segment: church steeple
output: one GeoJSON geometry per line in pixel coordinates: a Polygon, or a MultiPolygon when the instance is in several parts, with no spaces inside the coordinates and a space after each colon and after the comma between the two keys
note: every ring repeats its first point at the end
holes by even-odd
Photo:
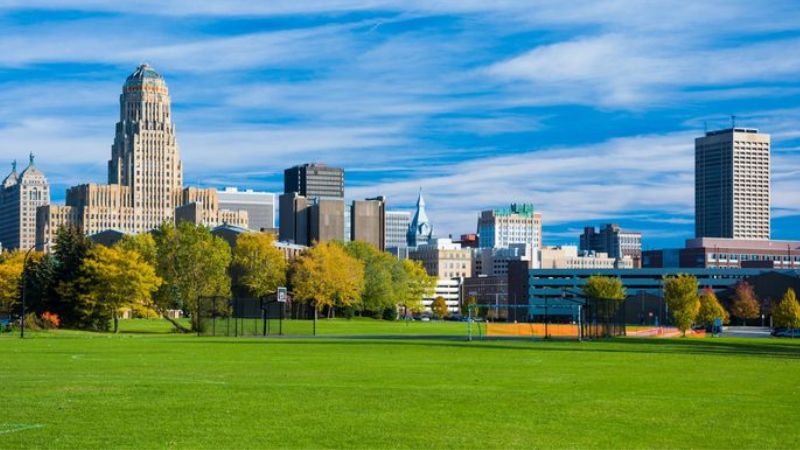
{"type": "Polygon", "coordinates": [[[426,244],[431,240],[433,232],[433,228],[428,219],[425,209],[425,202],[422,194],[422,190],[420,187],[415,213],[409,225],[407,233],[407,243],[409,247],[416,247],[419,245],[426,244]]]}

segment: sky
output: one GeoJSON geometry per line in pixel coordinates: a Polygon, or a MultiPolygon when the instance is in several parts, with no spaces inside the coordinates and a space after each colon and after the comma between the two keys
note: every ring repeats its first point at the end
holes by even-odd
{"type": "Polygon", "coordinates": [[[186,183],[206,187],[235,187],[280,192],[284,168],[309,161],[345,167],[347,199],[387,195],[390,209],[412,209],[422,187],[429,217],[438,236],[474,232],[479,211],[525,201],[543,214],[545,244],[575,244],[583,226],[613,223],[642,232],[644,249],[680,246],[693,235],[693,140],[708,130],[744,125],[772,135],[772,238],[800,240],[800,5],[795,1],[588,1],[438,0],[214,1],[0,0],[0,165],[17,159],[23,167],[30,151],[50,181],[53,202],[63,202],[66,187],[87,182],[105,183],[123,81],[140,63],[148,62],[165,77],[171,94],[186,183]]]}

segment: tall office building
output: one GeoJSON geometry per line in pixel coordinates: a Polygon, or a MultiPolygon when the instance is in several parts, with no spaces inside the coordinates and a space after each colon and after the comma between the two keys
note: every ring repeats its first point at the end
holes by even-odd
{"type": "Polygon", "coordinates": [[[297,193],[302,196],[309,198],[319,197],[340,198],[344,198],[344,170],[340,168],[331,167],[324,164],[310,163],[289,168],[284,171],[284,193],[297,193]]]}
{"type": "Polygon", "coordinates": [[[259,192],[249,189],[242,191],[234,187],[226,187],[223,191],[218,191],[219,207],[225,209],[234,211],[241,210],[247,211],[249,229],[255,231],[270,230],[275,228],[276,209],[276,198],[275,194],[266,192],[259,192]]]}
{"type": "Polygon", "coordinates": [[[598,230],[594,227],[585,227],[583,232],[580,236],[579,251],[586,252],[606,253],[610,258],[621,259],[628,255],[634,262],[634,267],[641,267],[641,233],[632,231],[628,231],[622,230],[617,224],[607,224],[598,230]]]}
{"type": "Polygon", "coordinates": [[[0,191],[0,247],[6,250],[17,249],[25,250],[31,248],[36,243],[36,209],[40,206],[49,204],[50,196],[48,182],[43,173],[35,167],[32,153],[28,167],[18,175],[16,169],[16,161],[12,165],[12,171],[3,181],[0,191]]]}
{"type": "Polygon", "coordinates": [[[762,133],[755,129],[741,128],[731,128],[708,132],[703,137],[695,138],[695,234],[697,238],[708,237],[743,239],[770,239],[770,135],[762,133]]]}
{"type": "Polygon", "coordinates": [[[407,246],[411,248],[426,244],[432,240],[433,236],[433,228],[427,216],[425,209],[425,202],[420,189],[416,206],[416,210],[407,230],[406,236],[407,246]]]}
{"type": "Polygon", "coordinates": [[[411,219],[411,216],[410,212],[404,211],[385,211],[385,222],[386,248],[402,248],[407,246],[406,234],[408,230],[411,219]]]}
{"type": "Polygon", "coordinates": [[[479,237],[479,244],[481,248],[505,248],[512,244],[524,244],[537,248],[541,246],[542,224],[542,218],[541,213],[535,212],[533,204],[511,204],[509,208],[501,208],[483,211],[479,217],[477,225],[479,237]]]}
{"type": "Polygon", "coordinates": [[[111,158],[108,162],[108,185],[86,184],[73,187],[67,191],[66,206],[51,205],[37,209],[37,243],[42,244],[52,240],[60,225],[67,224],[75,225],[86,235],[113,228],[126,234],[146,232],[175,219],[177,210],[181,211],[180,216],[207,225],[215,225],[221,222],[247,227],[247,213],[219,210],[216,189],[183,188],[182,167],[171,110],[170,94],[163,77],[147,64],[142,64],[125,80],[120,97],[120,119],[116,126],[111,158]]]}
{"type": "Polygon", "coordinates": [[[384,197],[380,196],[375,198],[352,202],[350,218],[351,223],[350,228],[351,231],[350,240],[366,242],[372,245],[382,251],[386,249],[385,206],[386,202],[384,197]]]}

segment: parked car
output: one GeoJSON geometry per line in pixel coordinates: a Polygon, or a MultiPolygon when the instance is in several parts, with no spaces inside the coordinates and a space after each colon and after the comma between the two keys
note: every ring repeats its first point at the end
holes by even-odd
{"type": "Polygon", "coordinates": [[[776,329],[771,332],[771,336],[777,337],[781,337],[800,338],[800,329],[776,329]]]}

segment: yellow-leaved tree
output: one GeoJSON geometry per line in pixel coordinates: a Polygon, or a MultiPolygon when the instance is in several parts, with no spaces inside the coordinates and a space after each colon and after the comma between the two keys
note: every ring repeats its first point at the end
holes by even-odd
{"type": "Polygon", "coordinates": [[[776,327],[795,329],[800,328],[800,303],[798,303],[794,289],[789,288],[782,298],[781,302],[777,305],[773,311],[773,322],[776,327]]]}
{"type": "Polygon", "coordinates": [[[274,235],[268,233],[252,232],[239,235],[232,253],[232,269],[236,282],[245,287],[250,294],[256,297],[261,297],[276,291],[278,287],[286,285],[286,278],[287,264],[281,251],[274,245],[275,241],[274,235]]]}
{"type": "Polygon", "coordinates": [[[24,256],[23,252],[9,252],[0,256],[0,312],[5,313],[10,313],[20,298],[20,291],[21,281],[23,272],[24,256]]]}
{"type": "Polygon", "coordinates": [[[445,299],[441,296],[437,296],[432,303],[431,308],[436,318],[441,319],[447,316],[448,312],[448,307],[445,299]]]}
{"type": "Polygon", "coordinates": [[[92,299],[97,315],[104,318],[109,316],[113,319],[114,333],[118,332],[118,315],[121,308],[150,301],[151,296],[159,287],[162,283],[162,279],[156,275],[154,267],[145,261],[138,252],[120,247],[108,247],[101,245],[95,245],[89,251],[87,257],[83,263],[83,270],[88,280],[86,284],[88,291],[87,295],[92,299]]]}
{"type": "Polygon", "coordinates": [[[295,299],[304,302],[314,302],[318,312],[327,309],[329,317],[334,317],[334,307],[348,307],[357,303],[364,288],[364,266],[362,262],[348,254],[342,245],[334,242],[324,242],[316,245],[295,260],[291,272],[291,285],[295,299]]]}
{"type": "Polygon", "coordinates": [[[727,311],[718,300],[713,290],[709,288],[705,288],[700,295],[700,306],[696,321],[698,323],[707,326],[713,326],[715,319],[720,318],[724,324],[729,323],[729,315],[727,311]]]}
{"type": "Polygon", "coordinates": [[[404,308],[403,314],[407,316],[409,312],[420,312],[422,309],[422,298],[429,297],[434,293],[436,284],[436,277],[429,275],[426,271],[421,262],[408,259],[398,260],[393,270],[393,280],[395,287],[396,302],[404,308]]]}
{"type": "Polygon", "coordinates": [[[666,277],[663,282],[664,298],[676,325],[685,338],[686,332],[693,324],[698,314],[700,307],[700,302],[698,294],[698,282],[695,276],[681,274],[674,277],[666,277]]]}

